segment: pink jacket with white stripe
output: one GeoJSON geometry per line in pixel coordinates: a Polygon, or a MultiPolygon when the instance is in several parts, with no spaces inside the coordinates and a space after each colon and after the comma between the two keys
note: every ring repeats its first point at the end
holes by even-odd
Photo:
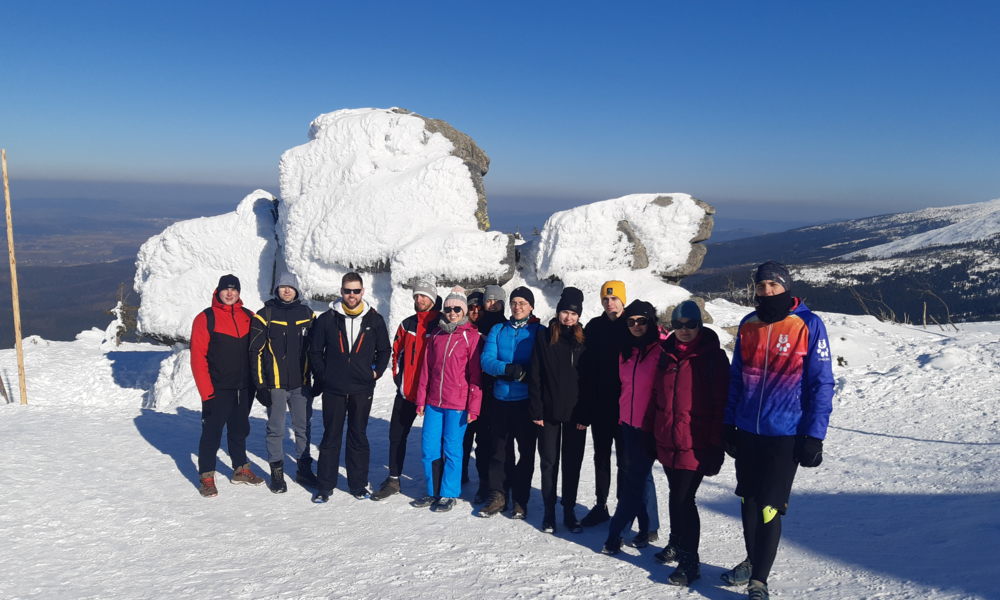
{"type": "Polygon", "coordinates": [[[424,358],[420,373],[416,402],[418,410],[429,404],[434,407],[456,410],[468,410],[471,417],[479,417],[482,396],[480,380],[482,371],[480,365],[481,339],[478,331],[472,323],[465,323],[450,334],[437,327],[426,334],[424,358]]]}

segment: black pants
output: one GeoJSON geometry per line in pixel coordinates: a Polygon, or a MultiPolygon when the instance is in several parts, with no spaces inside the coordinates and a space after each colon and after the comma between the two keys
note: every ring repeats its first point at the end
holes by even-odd
{"type": "Polygon", "coordinates": [[[221,445],[223,429],[227,429],[228,451],[234,469],[249,463],[246,453],[246,440],[250,432],[249,415],[253,399],[250,393],[250,388],[238,390],[215,390],[214,397],[202,403],[202,432],[199,444],[199,473],[205,473],[216,471],[216,456],[221,445]]]}
{"type": "Polygon", "coordinates": [[[562,498],[561,503],[563,507],[572,507],[576,505],[578,489],[586,441],[586,430],[578,430],[575,423],[561,423],[545,421],[542,427],[535,426],[538,431],[538,452],[540,460],[542,498],[546,511],[553,511],[556,504],[556,491],[561,454],[562,462],[562,498]]]}
{"type": "Polygon", "coordinates": [[[617,416],[606,415],[602,418],[595,419],[591,427],[594,451],[594,457],[597,505],[602,505],[607,503],[610,488],[611,476],[611,462],[612,444],[614,442],[617,468],[617,480],[616,498],[620,498],[621,493],[625,488],[625,475],[628,469],[628,453],[625,448],[621,428],[617,416]]]}
{"type": "Polygon", "coordinates": [[[786,513],[791,489],[798,466],[793,457],[795,436],[768,437],[739,430],[736,464],[737,484],[736,494],[742,497],[741,510],[747,554],[752,564],[751,578],[765,583],[775,560],[781,533],[781,517],[786,513]]]}
{"type": "Polygon", "coordinates": [[[700,519],[695,500],[696,493],[703,479],[704,475],[695,471],[675,469],[663,467],[669,484],[669,502],[670,532],[674,539],[674,543],[683,551],[697,553],[699,548],[700,540],[700,519]]]}
{"type": "Polygon", "coordinates": [[[368,486],[370,448],[367,436],[367,426],[373,398],[372,391],[346,396],[324,393],[322,398],[324,433],[319,449],[319,455],[317,463],[317,475],[320,490],[332,490],[336,487],[339,475],[340,452],[344,433],[345,419],[347,423],[347,435],[345,459],[349,489],[353,490],[368,486]]]}
{"type": "MultiPolygon", "coordinates": [[[[480,487],[489,486],[489,478],[490,462],[493,449],[493,442],[491,426],[493,404],[497,401],[493,398],[492,390],[483,389],[480,413],[477,419],[468,425],[464,441],[463,474],[467,474],[471,453],[475,442],[476,468],[480,487]]],[[[513,465],[512,453],[509,457],[513,465]]]]}
{"type": "Polygon", "coordinates": [[[538,427],[528,418],[528,406],[529,400],[508,401],[498,400],[494,403],[491,427],[493,438],[493,451],[490,463],[490,490],[505,493],[507,489],[512,489],[513,501],[526,508],[530,496],[531,482],[534,470],[535,450],[538,427]],[[516,440],[518,458],[508,476],[509,463],[512,458],[516,440]]]}
{"type": "MultiPolygon", "coordinates": [[[[390,419],[389,440],[389,475],[397,478],[401,476],[406,455],[408,435],[417,416],[415,403],[408,401],[397,392],[390,419]]],[[[436,492],[439,497],[441,478],[443,474],[443,459],[434,461],[432,465],[436,492]]]]}

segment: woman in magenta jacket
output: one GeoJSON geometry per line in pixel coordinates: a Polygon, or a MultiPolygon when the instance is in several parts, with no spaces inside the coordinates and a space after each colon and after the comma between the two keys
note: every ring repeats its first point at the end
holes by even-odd
{"type": "Polygon", "coordinates": [[[698,550],[700,535],[700,522],[695,500],[697,490],[704,477],[718,474],[724,461],[723,422],[728,396],[729,361],[715,332],[703,327],[702,313],[694,301],[685,301],[676,307],[672,315],[673,333],[664,344],[652,398],[647,407],[642,423],[644,443],[648,454],[657,458],[663,466],[669,483],[669,509],[671,532],[668,545],[654,557],[663,564],[678,561],[678,566],[668,579],[671,584],[686,586],[701,576],[698,550]]]}
{"type": "Polygon", "coordinates": [[[468,310],[465,290],[456,286],[447,297],[438,324],[428,335],[419,381],[416,402],[417,415],[424,417],[422,436],[422,457],[427,485],[427,495],[412,504],[417,507],[431,506],[434,511],[446,512],[454,507],[461,490],[461,473],[464,435],[467,425],[478,417],[482,398],[480,383],[480,337],[477,329],[467,318],[468,310]],[[441,498],[434,498],[433,462],[441,458],[443,452],[445,460],[441,485],[441,498]]]}
{"type": "Polygon", "coordinates": [[[619,495],[619,501],[609,525],[609,535],[601,552],[611,555],[619,553],[623,540],[621,533],[630,528],[633,520],[638,519],[638,534],[631,540],[635,548],[644,548],[658,539],[659,522],[656,495],[652,474],[654,459],[647,456],[643,449],[641,427],[651,396],[661,352],[660,344],[667,334],[658,327],[655,307],[647,302],[636,300],[626,308],[623,314],[629,332],[620,350],[619,373],[621,392],[619,403],[619,417],[627,459],[625,466],[624,488],[619,495]]]}

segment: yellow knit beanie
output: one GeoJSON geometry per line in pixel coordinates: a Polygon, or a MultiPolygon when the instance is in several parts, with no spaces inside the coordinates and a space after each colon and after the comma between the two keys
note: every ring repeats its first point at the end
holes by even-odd
{"type": "Polygon", "coordinates": [[[625,285],[622,281],[612,280],[604,283],[601,288],[601,299],[602,299],[608,296],[615,296],[620,299],[623,305],[627,303],[625,285]]]}

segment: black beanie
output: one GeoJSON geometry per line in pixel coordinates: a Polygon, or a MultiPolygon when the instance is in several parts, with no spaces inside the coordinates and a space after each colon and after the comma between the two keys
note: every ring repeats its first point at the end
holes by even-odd
{"type": "Polygon", "coordinates": [[[484,300],[484,293],[476,291],[468,295],[467,300],[467,305],[471,307],[475,305],[482,306],[484,305],[483,298],[484,300]]]}
{"type": "Polygon", "coordinates": [[[582,315],[582,308],[584,297],[582,291],[574,287],[568,287],[563,290],[557,308],[557,313],[565,310],[574,312],[578,315],[582,315]]]}
{"type": "Polygon", "coordinates": [[[623,316],[626,318],[643,316],[649,319],[651,325],[656,325],[657,321],[656,309],[651,303],[640,300],[635,300],[627,307],[624,310],[623,316]]]}
{"type": "Polygon", "coordinates": [[[234,275],[228,274],[221,277],[216,290],[217,292],[222,290],[231,288],[241,291],[241,287],[239,279],[234,275]]]}
{"type": "Polygon", "coordinates": [[[774,261],[769,261],[758,266],[754,278],[754,284],[769,280],[774,281],[782,285],[785,291],[790,291],[791,279],[788,269],[783,265],[774,261]]]}
{"type": "Polygon", "coordinates": [[[511,302],[513,302],[514,298],[519,297],[523,298],[533,309],[535,303],[533,294],[531,290],[526,287],[522,286],[512,291],[509,297],[511,302]]]}

